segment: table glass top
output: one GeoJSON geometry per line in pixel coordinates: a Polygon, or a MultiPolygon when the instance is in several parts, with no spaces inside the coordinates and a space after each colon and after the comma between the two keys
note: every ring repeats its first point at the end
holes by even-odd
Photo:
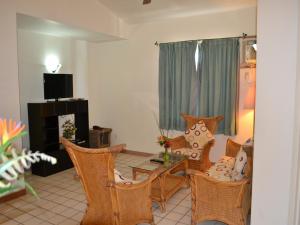
{"type": "Polygon", "coordinates": [[[186,157],[181,155],[170,154],[170,159],[168,163],[161,163],[149,161],[152,159],[156,159],[163,160],[161,154],[159,156],[158,154],[147,158],[144,162],[134,163],[129,164],[129,167],[134,168],[150,171],[153,171],[157,169],[162,169],[167,170],[171,168],[175,165],[181,162],[186,159],[186,157]]]}

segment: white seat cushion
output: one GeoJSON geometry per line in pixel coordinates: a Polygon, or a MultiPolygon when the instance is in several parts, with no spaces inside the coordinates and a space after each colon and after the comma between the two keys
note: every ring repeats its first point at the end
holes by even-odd
{"type": "Polygon", "coordinates": [[[130,184],[134,184],[139,183],[139,181],[135,181],[131,179],[125,177],[116,169],[114,169],[114,174],[115,182],[117,183],[130,184]]]}
{"type": "Polygon", "coordinates": [[[232,173],[235,163],[235,158],[233,157],[223,156],[220,160],[213,165],[207,172],[207,175],[216,179],[216,180],[223,181],[231,181],[232,179],[232,173]]]}

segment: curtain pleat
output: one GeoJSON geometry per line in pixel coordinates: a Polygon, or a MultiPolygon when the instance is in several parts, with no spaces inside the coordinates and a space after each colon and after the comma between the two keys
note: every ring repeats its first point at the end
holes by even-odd
{"type": "Polygon", "coordinates": [[[195,65],[195,54],[197,43],[197,41],[186,41],[188,42],[183,42],[160,44],[159,67],[159,124],[161,129],[176,130],[184,130],[185,126],[183,121],[180,116],[180,113],[183,112],[191,114],[195,113],[195,99],[192,99],[193,93],[192,93],[195,89],[193,86],[197,85],[197,75],[195,65]]]}
{"type": "Polygon", "coordinates": [[[198,72],[201,74],[200,90],[199,115],[202,116],[212,116],[223,115],[224,119],[219,126],[218,133],[222,133],[226,135],[236,135],[236,116],[237,112],[236,110],[237,94],[238,90],[237,86],[239,65],[239,38],[231,38],[229,39],[203,40],[200,46],[200,51],[203,55],[201,66],[198,72]]]}

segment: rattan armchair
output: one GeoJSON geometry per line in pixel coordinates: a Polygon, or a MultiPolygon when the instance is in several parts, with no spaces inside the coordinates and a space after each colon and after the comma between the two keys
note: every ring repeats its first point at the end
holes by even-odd
{"type": "MultiPolygon", "coordinates": [[[[200,222],[208,220],[215,220],[223,222],[229,225],[246,225],[249,212],[251,205],[251,185],[252,163],[252,148],[247,148],[246,151],[248,160],[247,165],[246,175],[243,180],[235,182],[224,182],[216,180],[199,171],[194,171],[190,170],[189,172],[191,180],[192,200],[192,225],[195,225],[200,222]]],[[[240,148],[240,145],[228,139],[226,149],[226,155],[228,156],[235,157],[240,148]]]]}
{"type": "MultiPolygon", "coordinates": [[[[219,122],[223,120],[224,118],[223,116],[209,117],[197,117],[190,115],[185,114],[181,114],[181,115],[186,122],[186,128],[188,129],[194,125],[196,123],[201,120],[203,120],[209,131],[214,135],[218,127],[219,122]]],[[[189,169],[204,171],[211,167],[211,163],[209,157],[210,151],[216,141],[212,140],[205,145],[200,160],[188,160],[189,169]]],[[[185,137],[183,135],[177,137],[170,140],[170,143],[171,151],[175,151],[176,149],[187,148],[191,148],[190,144],[186,141],[185,137]]]]}
{"type": "MultiPolygon", "coordinates": [[[[114,157],[109,148],[97,149],[88,149],[77,146],[65,139],[62,139],[62,142],[70,156],[74,165],[86,194],[87,202],[87,208],[80,225],[135,225],[139,223],[145,223],[154,224],[152,212],[152,205],[150,196],[151,192],[151,182],[155,179],[157,175],[153,174],[146,180],[137,184],[122,184],[114,182],[114,157]]],[[[122,149],[114,147],[111,149],[115,152],[122,149]]]]}

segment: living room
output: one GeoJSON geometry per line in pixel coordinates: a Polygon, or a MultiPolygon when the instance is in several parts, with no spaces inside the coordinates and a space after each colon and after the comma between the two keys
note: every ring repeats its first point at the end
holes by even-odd
{"type": "MultiPolygon", "coordinates": [[[[260,172],[264,169],[280,173],[292,174],[293,157],[296,161],[293,138],[297,131],[292,129],[296,107],[295,98],[296,87],[295,82],[296,71],[291,69],[296,60],[288,60],[297,55],[297,40],[283,36],[290,48],[277,50],[287,54],[276,67],[271,69],[268,63],[260,64],[260,59],[264,62],[271,57],[272,63],[278,61],[265,46],[274,42],[274,37],[279,38],[280,32],[276,30],[265,30],[269,15],[265,10],[286,9],[279,13],[286,21],[293,22],[295,11],[290,17],[293,0],[289,6],[283,3],[271,7],[266,3],[258,3],[251,1],[243,4],[239,0],[227,5],[217,4],[199,14],[198,9],[184,8],[177,10],[152,2],[154,8],[158,8],[154,17],[140,1],[130,4],[137,5],[135,11],[126,11],[126,6],[113,8],[113,4],[90,1],[85,3],[77,1],[70,11],[68,1],[61,3],[55,1],[40,3],[33,0],[25,2],[17,1],[1,3],[2,12],[3,42],[0,46],[6,54],[1,54],[2,75],[1,94],[5,96],[10,93],[9,99],[4,97],[1,103],[1,118],[9,118],[26,123],[26,106],[27,102],[43,101],[42,76],[46,72],[45,63],[47,55],[55,53],[61,65],[60,73],[73,73],[74,98],[84,98],[89,100],[89,126],[98,125],[112,128],[111,141],[112,145],[125,143],[128,149],[138,152],[157,153],[163,149],[155,141],[160,134],[156,122],[159,114],[158,87],[159,48],[155,43],[166,43],[190,40],[237,37],[245,33],[250,36],[258,34],[259,46],[257,61],[258,66],[255,117],[255,150],[251,224],[287,224],[291,195],[287,191],[277,200],[280,204],[263,201],[263,196],[275,201],[274,192],[264,192],[267,183],[279,191],[285,183],[285,190],[290,190],[297,181],[289,176],[280,184],[273,178],[261,176],[267,172],[260,172]],[[277,129],[273,122],[282,120],[282,112],[290,121],[284,124],[284,135],[278,138],[271,133],[277,129]],[[279,79],[268,81],[279,71],[287,71],[287,66],[290,70],[288,82],[279,79]],[[283,86],[285,91],[284,100],[279,103],[270,99],[274,92],[277,99],[281,98],[276,91],[277,85],[283,86]],[[49,21],[55,21],[57,27],[66,33],[50,30],[46,35],[46,29],[50,27],[49,21]],[[284,168],[276,169],[272,162],[277,159],[284,160],[284,168]],[[278,152],[282,147],[282,142],[290,150],[284,154],[278,152]],[[261,150],[266,148],[279,149],[270,156],[270,152],[261,150]],[[278,213],[274,216],[269,208],[273,208],[278,213]],[[257,22],[257,8],[261,16],[257,22]],[[277,105],[282,106],[285,110],[278,110],[277,105]],[[259,71],[264,71],[264,76],[259,76],[259,71]],[[266,112],[272,112],[273,118],[266,112]],[[271,137],[266,137],[265,133],[269,133],[271,137]],[[268,101],[268,109],[264,106],[268,101]],[[273,156],[273,160],[265,159],[273,156]],[[284,65],[285,60],[290,63],[284,65]],[[271,33],[273,38],[268,37],[271,33]]],[[[237,122],[238,135],[232,139],[241,144],[253,135],[252,118],[237,122]]],[[[222,135],[216,135],[215,145],[210,154],[210,161],[215,162],[224,154],[227,137],[222,135]]],[[[296,34],[295,26],[288,27],[282,26],[286,34],[296,34]]],[[[157,224],[163,224],[170,219],[170,215],[161,216],[157,224]]],[[[173,138],[183,132],[169,132],[173,138]]],[[[245,81],[247,76],[244,74],[239,81],[245,81]]],[[[27,138],[27,144],[23,142],[24,147],[29,147],[27,138]]],[[[178,219],[174,224],[183,222],[178,219]]],[[[73,178],[73,173],[68,174],[73,178]]]]}

